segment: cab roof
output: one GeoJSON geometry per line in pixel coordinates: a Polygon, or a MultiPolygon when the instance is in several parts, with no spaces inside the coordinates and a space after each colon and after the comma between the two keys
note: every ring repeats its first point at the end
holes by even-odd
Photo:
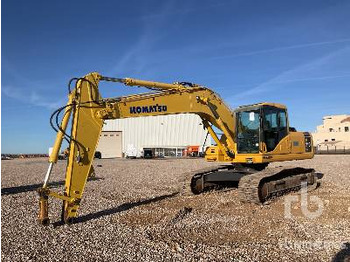
{"type": "Polygon", "coordinates": [[[277,103],[266,102],[262,102],[260,103],[252,104],[239,106],[237,109],[237,110],[241,110],[247,108],[257,107],[266,106],[270,106],[283,109],[287,109],[287,107],[285,105],[277,103]]]}

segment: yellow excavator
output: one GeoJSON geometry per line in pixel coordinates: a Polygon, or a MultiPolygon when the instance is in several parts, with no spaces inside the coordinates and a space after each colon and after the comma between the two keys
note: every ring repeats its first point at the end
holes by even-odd
{"type": "Polygon", "coordinates": [[[311,134],[307,132],[298,132],[289,125],[286,106],[276,103],[261,103],[242,106],[233,111],[225,104],[218,94],[206,87],[188,82],[176,82],[172,84],[140,80],[129,78],[120,78],[106,77],[94,72],[80,78],[72,78],[68,84],[69,94],[67,104],[54,112],[51,117],[51,125],[57,131],[57,135],[53,150],[49,158],[49,167],[42,187],[38,189],[39,197],[39,222],[44,225],[49,224],[48,207],[48,198],[53,197],[63,200],[62,219],[64,223],[72,223],[77,214],[88,177],[94,173],[92,163],[103,125],[104,120],[186,113],[196,114],[200,116],[206,129],[217,145],[206,148],[205,160],[223,162],[227,164],[214,168],[201,170],[187,174],[188,181],[183,191],[189,191],[195,194],[224,185],[229,182],[237,182],[239,197],[243,202],[261,203],[272,197],[293,190],[298,190],[303,182],[312,189],[317,183],[317,176],[313,168],[292,168],[286,167],[266,168],[270,162],[309,159],[314,156],[311,134]],[[69,149],[65,179],[64,194],[56,192],[49,188],[49,179],[53,166],[57,162],[61,144],[65,138],[69,144],[69,149]],[[102,98],[99,91],[98,86],[100,81],[109,81],[131,86],[149,88],[151,92],[112,98],[102,98]],[[216,129],[223,133],[219,138],[216,129]],[[71,130],[66,132],[70,122],[71,130]],[[75,84],[74,89],[70,88],[71,84],[75,84]]]}

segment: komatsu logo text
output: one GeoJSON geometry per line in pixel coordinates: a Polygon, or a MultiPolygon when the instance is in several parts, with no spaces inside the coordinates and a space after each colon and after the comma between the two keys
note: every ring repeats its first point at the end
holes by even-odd
{"type": "Polygon", "coordinates": [[[167,110],[167,106],[165,105],[161,105],[155,104],[157,105],[143,106],[136,106],[130,107],[130,113],[133,114],[147,113],[160,112],[166,112],[167,110]]]}

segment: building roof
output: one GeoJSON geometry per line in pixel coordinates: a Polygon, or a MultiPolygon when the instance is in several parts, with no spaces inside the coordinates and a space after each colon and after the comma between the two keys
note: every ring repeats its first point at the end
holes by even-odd
{"type": "Polygon", "coordinates": [[[322,142],[318,144],[320,145],[334,145],[342,141],[329,141],[327,142],[322,142]]]}
{"type": "Polygon", "coordinates": [[[346,118],[350,116],[346,114],[340,114],[338,115],[327,115],[323,117],[323,120],[333,119],[346,118]]]}
{"type": "Polygon", "coordinates": [[[341,120],[341,123],[348,122],[350,122],[350,116],[348,117],[344,118],[346,119],[341,120]]]}

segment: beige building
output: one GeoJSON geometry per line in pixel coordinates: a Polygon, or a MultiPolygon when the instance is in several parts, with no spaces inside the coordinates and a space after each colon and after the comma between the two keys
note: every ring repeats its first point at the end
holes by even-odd
{"type": "Polygon", "coordinates": [[[316,132],[312,133],[313,137],[314,146],[321,150],[326,148],[331,149],[337,148],[335,149],[350,148],[350,115],[332,115],[323,117],[323,124],[318,126],[316,132]]]}

